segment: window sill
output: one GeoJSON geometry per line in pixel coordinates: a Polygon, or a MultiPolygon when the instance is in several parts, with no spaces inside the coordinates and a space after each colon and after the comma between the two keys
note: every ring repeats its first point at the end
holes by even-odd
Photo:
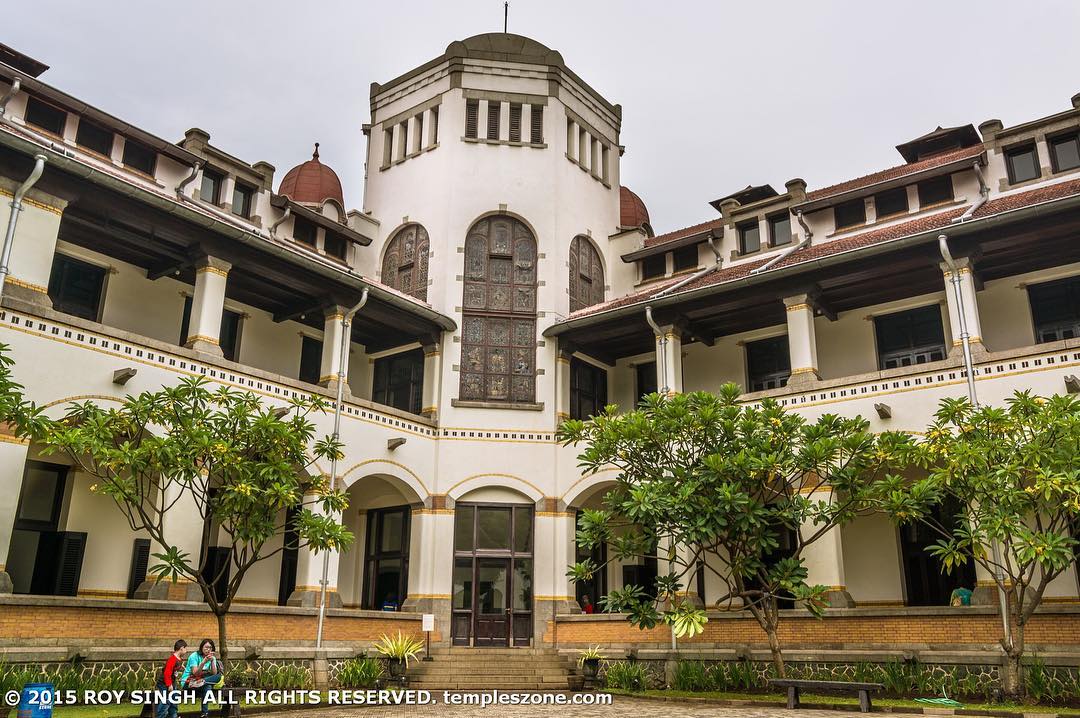
{"type": "Polygon", "coordinates": [[[497,409],[502,410],[515,410],[542,411],[544,408],[544,402],[532,403],[526,403],[494,402],[452,399],[451,406],[457,408],[497,409]]]}
{"type": "Polygon", "coordinates": [[[871,229],[900,220],[908,221],[934,211],[964,205],[967,199],[955,199],[939,202],[921,207],[917,210],[904,213],[898,213],[878,218],[874,221],[841,229],[825,235],[825,239],[830,239],[844,235],[848,235],[871,229]]]}

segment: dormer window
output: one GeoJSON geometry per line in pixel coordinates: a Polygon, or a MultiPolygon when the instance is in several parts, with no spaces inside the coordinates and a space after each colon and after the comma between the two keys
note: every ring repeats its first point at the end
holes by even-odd
{"type": "Polygon", "coordinates": [[[643,258],[641,263],[642,279],[647,280],[664,276],[666,272],[666,254],[659,254],[643,258]]]}
{"type": "Polygon", "coordinates": [[[298,242],[314,247],[316,246],[317,228],[313,223],[303,217],[295,216],[294,220],[293,239],[298,242]]]}
{"type": "Polygon", "coordinates": [[[922,208],[952,201],[954,197],[951,176],[946,175],[919,182],[917,186],[920,206],[922,208]]]}
{"type": "Polygon", "coordinates": [[[1031,144],[1006,150],[1005,155],[1009,181],[1011,185],[1039,178],[1041,174],[1039,167],[1035,145],[1031,144]]]}
{"type": "Polygon", "coordinates": [[[24,118],[28,124],[57,136],[63,136],[67,119],[67,112],[62,109],[31,96],[28,100],[24,118]]]}
{"type": "Polygon", "coordinates": [[[114,136],[112,131],[99,126],[84,118],[80,118],[76,136],[76,142],[79,147],[92,151],[107,157],[111,155],[114,136]]]}
{"type": "Polygon", "coordinates": [[[791,224],[791,217],[789,212],[785,212],[768,217],[769,233],[769,239],[773,247],[781,246],[790,244],[793,238],[791,224]]]}
{"type": "Polygon", "coordinates": [[[232,206],[232,211],[235,215],[245,218],[251,218],[254,203],[255,189],[238,181],[234,183],[232,206]]]}
{"type": "Polygon", "coordinates": [[[212,204],[216,206],[220,203],[222,187],[224,182],[224,175],[209,168],[204,168],[200,190],[200,199],[205,202],[212,204]]]}
{"type": "Polygon", "coordinates": [[[678,248],[673,251],[673,272],[679,272],[694,269],[698,266],[698,247],[696,244],[678,248]]]}
{"type": "Polygon", "coordinates": [[[347,240],[340,236],[331,232],[326,232],[324,239],[324,252],[328,255],[343,261],[347,260],[347,240]]]}
{"type": "Polygon", "coordinates": [[[835,227],[837,231],[846,228],[865,224],[866,219],[864,199],[860,198],[835,206],[834,211],[835,227]]]}
{"type": "Polygon", "coordinates": [[[1080,167],[1080,134],[1074,133],[1070,135],[1056,137],[1049,140],[1049,145],[1053,171],[1060,172],[1080,167]]]}
{"type": "Polygon", "coordinates": [[[890,216],[907,213],[908,209],[907,187],[899,187],[879,193],[874,197],[876,216],[879,219],[890,216]]]}
{"type": "Polygon", "coordinates": [[[737,225],[738,239],[739,245],[738,249],[740,254],[749,254],[759,251],[761,247],[760,231],[759,222],[756,220],[737,225]]]}
{"type": "Polygon", "coordinates": [[[123,166],[153,176],[156,164],[156,153],[151,149],[129,138],[125,138],[125,143],[122,160],[123,166]]]}

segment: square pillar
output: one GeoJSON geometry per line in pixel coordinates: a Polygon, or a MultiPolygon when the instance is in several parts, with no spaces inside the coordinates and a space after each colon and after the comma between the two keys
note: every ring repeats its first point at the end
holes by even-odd
{"type": "Polygon", "coordinates": [[[571,418],[570,408],[571,394],[571,364],[572,352],[567,348],[560,347],[557,354],[556,375],[556,426],[571,418]]]}
{"type": "Polygon", "coordinates": [[[200,259],[196,264],[196,280],[188,331],[184,346],[204,353],[223,356],[220,344],[220,331],[224,308],[225,293],[228,274],[232,265],[226,261],[215,257],[207,256],[200,259]]]}
{"type": "MultiPolygon", "coordinates": [[[[841,527],[834,527],[804,549],[802,555],[808,574],[807,581],[808,585],[824,585],[827,589],[825,596],[832,608],[850,608],[856,606],[846,587],[843,557],[841,527]]],[[[808,496],[811,501],[828,502],[832,501],[832,490],[826,486],[816,486],[808,496]]],[[[811,536],[819,528],[811,521],[807,521],[799,529],[804,536],[811,536]]],[[[809,492],[808,488],[802,492],[809,492]]]]}
{"type": "MultiPolygon", "coordinates": [[[[324,324],[320,370],[319,385],[336,391],[338,380],[347,381],[347,366],[342,367],[340,359],[341,345],[344,332],[344,315],[348,308],[338,305],[332,305],[324,309],[324,324]]],[[[348,384],[344,386],[346,396],[350,395],[348,384]]]]}
{"type": "MultiPolygon", "coordinates": [[[[575,584],[566,576],[569,566],[575,562],[576,514],[569,510],[558,510],[559,500],[554,497],[544,497],[537,502],[535,514],[534,535],[534,546],[551,548],[534,552],[533,567],[533,619],[534,623],[533,640],[536,646],[554,643],[553,627],[555,615],[581,612],[575,596],[575,584]]],[[[594,602],[599,598],[591,597],[594,602]]]]}
{"type": "Polygon", "coordinates": [[[986,352],[982,342],[980,317],[977,300],[973,266],[969,257],[955,258],[958,273],[954,279],[953,273],[945,263],[941,263],[940,267],[943,273],[951,339],[950,355],[959,356],[962,352],[963,339],[961,317],[966,320],[966,328],[972,353],[977,354],[986,352]],[[959,298],[957,294],[957,283],[959,287],[959,298]]]}
{"type": "Polygon", "coordinates": [[[14,192],[25,177],[16,179],[0,177],[0,226],[6,229],[12,211],[19,213],[9,261],[9,274],[4,285],[4,294],[47,308],[52,308],[52,303],[48,295],[48,288],[60,225],[67,201],[32,188],[22,200],[18,208],[12,207],[14,192]]]}
{"type": "Polygon", "coordinates": [[[436,635],[432,636],[432,643],[448,644],[450,640],[454,529],[454,511],[451,500],[444,493],[427,496],[424,505],[413,507],[410,520],[410,544],[408,594],[402,605],[403,612],[430,613],[436,615],[436,635]]]}
{"type": "Polygon", "coordinates": [[[801,294],[784,298],[785,305],[791,370],[789,386],[809,383],[819,379],[814,320],[814,311],[809,295],[801,294]]]}
{"type": "Polygon", "coordinates": [[[679,328],[673,325],[661,326],[663,334],[656,337],[656,360],[658,392],[665,392],[669,395],[682,393],[683,386],[682,377],[682,333],[679,328]]]}
{"type": "Polygon", "coordinates": [[[438,418],[438,408],[441,386],[441,372],[442,362],[441,345],[439,341],[433,338],[426,341],[422,346],[424,357],[421,412],[425,417],[434,420],[438,418]]]}
{"type": "Polygon", "coordinates": [[[10,576],[6,571],[6,567],[22,485],[28,449],[28,442],[13,435],[6,425],[0,425],[0,595],[12,593],[13,583],[10,576]]]}
{"type": "MultiPolygon", "coordinates": [[[[287,605],[295,607],[318,608],[321,595],[323,566],[326,555],[330,556],[327,574],[327,587],[326,604],[328,608],[342,608],[343,602],[337,588],[340,557],[339,552],[335,550],[316,553],[306,546],[301,546],[298,552],[297,560],[296,587],[287,600],[287,605]]],[[[304,497],[303,504],[317,513],[322,511],[316,502],[318,497],[309,495],[304,497]]],[[[334,519],[340,522],[342,517],[338,515],[334,519]]]]}

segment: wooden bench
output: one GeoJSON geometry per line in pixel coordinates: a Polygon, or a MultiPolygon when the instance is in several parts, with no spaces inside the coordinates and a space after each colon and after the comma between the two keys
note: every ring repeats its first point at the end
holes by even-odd
{"type": "Polygon", "coordinates": [[[876,683],[790,679],[769,679],[769,686],[787,689],[787,708],[794,709],[800,706],[800,691],[805,690],[823,693],[858,693],[860,712],[870,712],[872,708],[870,696],[870,692],[879,692],[885,688],[882,684],[876,683]]]}

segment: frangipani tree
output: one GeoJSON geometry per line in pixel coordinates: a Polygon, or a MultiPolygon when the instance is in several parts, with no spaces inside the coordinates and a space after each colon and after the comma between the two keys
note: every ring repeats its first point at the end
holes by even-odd
{"type": "Polygon", "coordinates": [[[119,407],[103,407],[91,402],[73,404],[61,420],[36,422],[32,431],[44,454],[65,453],[80,469],[98,479],[91,490],[113,498],[132,530],[144,532],[160,550],[150,572],[160,580],[187,580],[198,585],[218,624],[221,658],[227,658],[226,617],[246,575],[254,565],[283,551],[291,527],[298,538],[295,546],[317,551],[346,549],[354,537],[336,518],[347,506],[346,493],[328,488],[325,476],[308,474],[315,462],[340,452],[340,444],[329,436],[316,440],[311,415],[325,410],[327,404],[317,396],[293,398],[285,413],[264,405],[256,395],[224,387],[213,390],[204,378],[185,378],[176,385],[126,398],[119,407]],[[178,546],[169,522],[216,526],[216,537],[205,532],[199,555],[192,555],[178,546]],[[227,548],[228,561],[206,571],[209,543],[227,548]],[[228,580],[220,596],[215,588],[228,572],[228,580]]]}
{"type": "Polygon", "coordinates": [[[913,481],[893,476],[883,488],[883,508],[899,523],[919,522],[937,533],[940,539],[930,549],[948,572],[972,559],[1007,600],[1007,630],[1000,641],[1007,657],[1003,686],[1007,695],[1022,693],[1021,660],[1025,649],[1024,630],[1043,599],[1047,586],[1074,562],[1080,520],[1080,400],[1068,394],[1046,398],[1019,391],[1003,407],[974,406],[966,399],[943,399],[923,440],[913,447],[909,462],[926,472],[925,478],[913,481]],[[955,522],[943,522],[937,506],[951,506],[958,511],[955,522]]]}
{"type": "MultiPolygon", "coordinates": [[[[671,396],[649,395],[635,411],[620,413],[613,405],[589,421],[567,421],[558,430],[561,443],[583,445],[579,466],[588,475],[612,466],[618,469],[616,485],[605,497],[602,509],[584,511],[576,540],[586,550],[607,542],[609,561],[652,557],[667,571],[658,576],[655,600],[637,586],[609,592],[603,608],[627,613],[632,624],[644,629],[665,622],[673,625],[678,636],[701,632],[708,616],[686,599],[684,587],[700,565],[720,579],[726,590],[714,604],[749,611],[767,635],[778,675],[785,675],[778,630],[781,600],[793,600],[819,616],[827,605],[825,586],[809,584],[804,558],[807,547],[871,507],[875,487],[904,454],[909,436],[891,433],[875,437],[866,420],[826,415],[811,423],[768,399],[759,406],[739,404],[740,387],[727,383],[717,395],[701,392],[671,396]],[[786,556],[773,561],[783,532],[791,532],[795,541],[786,556]]],[[[572,566],[568,575],[579,582],[604,569],[588,560],[572,566]]]]}

